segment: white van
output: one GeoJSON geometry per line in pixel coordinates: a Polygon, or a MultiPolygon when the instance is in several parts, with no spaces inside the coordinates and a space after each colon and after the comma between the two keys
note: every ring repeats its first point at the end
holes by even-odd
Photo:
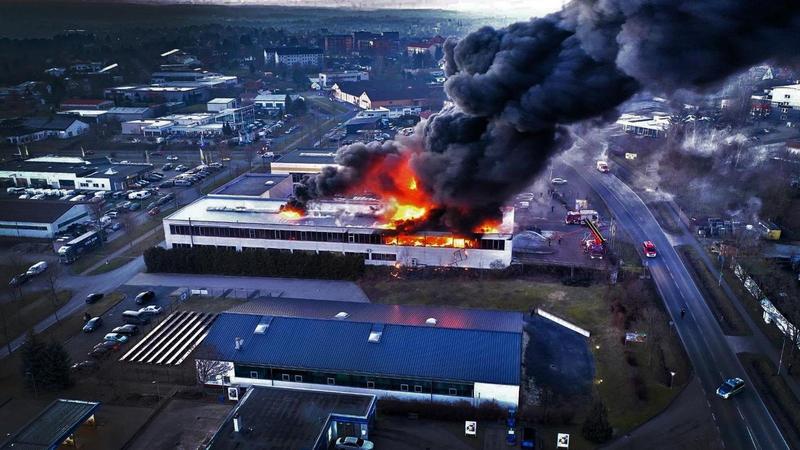
{"type": "Polygon", "coordinates": [[[27,270],[27,274],[30,275],[36,275],[40,274],[45,271],[48,267],[48,263],[44,261],[40,261],[33,265],[27,270]]]}
{"type": "Polygon", "coordinates": [[[130,200],[143,199],[149,198],[152,194],[148,191],[135,191],[137,192],[132,192],[128,194],[128,199],[130,200]]]}

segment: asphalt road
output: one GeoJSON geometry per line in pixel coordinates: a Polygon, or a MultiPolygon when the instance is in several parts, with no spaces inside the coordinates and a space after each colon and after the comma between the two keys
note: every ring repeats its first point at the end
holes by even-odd
{"type": "Polygon", "coordinates": [[[575,167],[576,171],[604,200],[620,226],[624,227],[635,241],[652,240],[658,249],[658,257],[648,261],[648,267],[695,370],[726,449],[790,449],[759,395],[726,338],[692,278],[655,218],[637,194],[612,174],[602,174],[588,167],[575,167]],[[750,388],[727,400],[722,399],[714,394],[723,379],[733,376],[742,378],[750,388]],[[686,318],[680,319],[680,310],[684,305],[687,310],[686,318]]]}

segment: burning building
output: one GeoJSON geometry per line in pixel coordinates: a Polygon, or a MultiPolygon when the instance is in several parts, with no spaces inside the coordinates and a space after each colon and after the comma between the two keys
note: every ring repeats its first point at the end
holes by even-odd
{"type": "Polygon", "coordinates": [[[366,264],[377,265],[427,266],[477,268],[501,268],[510,265],[512,252],[513,208],[504,209],[501,221],[486,224],[467,233],[450,230],[407,227],[416,220],[423,220],[430,212],[424,204],[399,204],[396,199],[387,200],[370,197],[343,197],[309,202],[303,210],[292,210],[286,201],[248,196],[215,195],[211,194],[190,204],[164,219],[165,240],[168,248],[199,246],[213,246],[245,251],[252,249],[268,249],[293,252],[329,252],[363,255],[366,264]]]}

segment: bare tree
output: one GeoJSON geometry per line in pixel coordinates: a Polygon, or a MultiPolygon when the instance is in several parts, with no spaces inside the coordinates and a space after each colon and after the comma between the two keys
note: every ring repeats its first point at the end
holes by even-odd
{"type": "Polygon", "coordinates": [[[207,346],[202,346],[196,350],[194,355],[196,368],[197,382],[202,385],[211,382],[218,381],[223,376],[229,373],[232,367],[231,363],[221,360],[221,355],[214,348],[207,346]]]}
{"type": "Polygon", "coordinates": [[[60,324],[60,319],[58,314],[58,310],[61,306],[59,297],[58,296],[58,283],[61,272],[61,265],[54,265],[46,271],[44,276],[48,291],[48,295],[50,298],[52,303],[57,324],[60,324]]]}

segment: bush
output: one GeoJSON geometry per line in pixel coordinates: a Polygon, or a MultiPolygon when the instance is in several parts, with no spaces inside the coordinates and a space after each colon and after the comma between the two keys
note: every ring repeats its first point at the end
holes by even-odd
{"type": "Polygon", "coordinates": [[[349,255],[327,252],[317,254],[304,252],[286,253],[274,250],[258,249],[239,252],[234,250],[218,248],[210,246],[196,246],[189,248],[164,249],[160,247],[153,247],[144,252],[144,259],[148,272],[236,275],[334,279],[356,280],[364,273],[364,258],[358,255],[349,255]]]}
{"type": "Polygon", "coordinates": [[[592,442],[597,443],[604,443],[611,439],[613,433],[613,429],[608,421],[606,408],[600,400],[595,400],[589,413],[583,424],[581,432],[583,437],[592,442]]]}
{"type": "Polygon", "coordinates": [[[637,374],[631,378],[634,389],[635,394],[638,400],[642,401],[646,401],[648,398],[648,394],[647,387],[641,375],[637,374]]]}

